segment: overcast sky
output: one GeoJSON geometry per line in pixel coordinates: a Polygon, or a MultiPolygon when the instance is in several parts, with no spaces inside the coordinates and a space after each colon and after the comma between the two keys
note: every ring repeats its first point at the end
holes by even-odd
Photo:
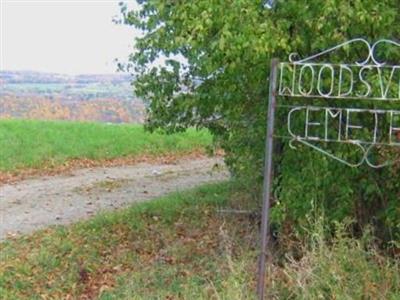
{"type": "Polygon", "coordinates": [[[125,59],[131,51],[132,53],[134,38],[137,34],[133,29],[123,25],[117,25],[112,22],[113,17],[119,14],[118,0],[0,0],[1,17],[0,70],[31,70],[71,74],[90,73],[113,73],[116,69],[114,58],[125,59]]]}

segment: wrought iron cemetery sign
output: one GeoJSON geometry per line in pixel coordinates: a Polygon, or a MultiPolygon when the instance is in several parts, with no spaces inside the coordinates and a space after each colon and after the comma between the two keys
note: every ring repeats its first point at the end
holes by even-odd
{"type": "Polygon", "coordinates": [[[400,66],[395,63],[400,57],[400,43],[384,39],[371,44],[362,38],[357,38],[303,59],[299,59],[297,54],[290,55],[287,63],[273,59],[271,64],[264,178],[263,205],[261,231],[261,252],[259,264],[258,293],[260,299],[264,299],[265,270],[269,225],[269,212],[272,184],[272,157],[274,137],[288,139],[290,147],[295,149],[295,142],[325,154],[336,161],[352,167],[367,165],[373,168],[381,168],[392,164],[396,161],[389,158],[394,147],[400,147],[400,110],[395,109],[400,100],[400,66]],[[341,146],[349,148],[357,155],[343,156],[343,149],[336,154],[334,150],[341,146]],[[354,59],[346,62],[335,60],[335,56],[354,59]],[[280,121],[284,120],[283,125],[275,128],[275,120],[280,121]]]}

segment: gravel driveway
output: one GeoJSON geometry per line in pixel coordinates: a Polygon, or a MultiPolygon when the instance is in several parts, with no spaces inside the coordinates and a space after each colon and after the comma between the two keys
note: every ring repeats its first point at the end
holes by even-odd
{"type": "Polygon", "coordinates": [[[229,175],[224,166],[221,158],[205,158],[194,160],[181,160],[174,164],[155,165],[143,163],[131,166],[85,169],[78,170],[67,176],[53,176],[27,180],[13,184],[4,185],[0,187],[0,240],[4,240],[7,236],[22,233],[28,233],[47,226],[57,224],[68,224],[91,216],[102,210],[111,210],[120,208],[135,202],[148,200],[171,192],[183,190],[209,182],[215,182],[227,179],[229,175]]]}

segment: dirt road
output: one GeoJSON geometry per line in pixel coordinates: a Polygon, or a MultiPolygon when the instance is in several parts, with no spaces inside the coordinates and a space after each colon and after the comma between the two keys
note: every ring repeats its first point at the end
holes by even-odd
{"type": "Polygon", "coordinates": [[[27,180],[13,184],[4,185],[0,187],[0,240],[4,240],[7,236],[22,233],[26,233],[55,224],[68,224],[75,221],[87,218],[102,210],[111,210],[120,208],[135,202],[147,200],[172,192],[187,189],[208,182],[215,182],[227,179],[228,175],[221,158],[204,158],[195,160],[181,160],[174,164],[155,165],[142,163],[132,166],[85,169],[78,170],[67,176],[53,176],[27,180]]]}

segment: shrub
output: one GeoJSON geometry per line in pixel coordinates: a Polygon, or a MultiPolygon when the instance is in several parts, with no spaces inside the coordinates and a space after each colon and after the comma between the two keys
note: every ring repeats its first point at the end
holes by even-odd
{"type": "MultiPolygon", "coordinates": [[[[168,132],[181,131],[191,126],[208,128],[226,152],[226,162],[237,177],[246,177],[257,187],[262,181],[268,86],[269,62],[274,56],[286,61],[289,53],[296,52],[302,57],[321,51],[355,37],[364,37],[371,41],[383,38],[394,39],[399,36],[398,0],[357,0],[271,1],[276,3],[270,9],[261,1],[248,0],[234,1],[181,1],[141,0],[139,8],[132,10],[123,5],[122,10],[124,22],[143,31],[144,35],[136,40],[137,51],[131,57],[131,61],[125,67],[135,73],[135,93],[148,102],[148,117],[147,128],[151,130],[162,128],[168,132]],[[156,63],[161,56],[167,57],[165,65],[156,63]]],[[[388,170],[350,169],[313,152],[314,150],[302,148],[293,151],[284,143],[280,143],[277,154],[275,220],[292,227],[302,223],[313,207],[324,211],[331,220],[342,220],[348,216],[356,219],[360,228],[371,221],[378,226],[378,231],[383,239],[393,239],[398,234],[400,214],[398,172],[388,170]]],[[[357,51],[344,51],[339,58],[355,61],[359,59],[357,51]]],[[[399,58],[398,53],[393,53],[395,59],[399,58]]]]}

